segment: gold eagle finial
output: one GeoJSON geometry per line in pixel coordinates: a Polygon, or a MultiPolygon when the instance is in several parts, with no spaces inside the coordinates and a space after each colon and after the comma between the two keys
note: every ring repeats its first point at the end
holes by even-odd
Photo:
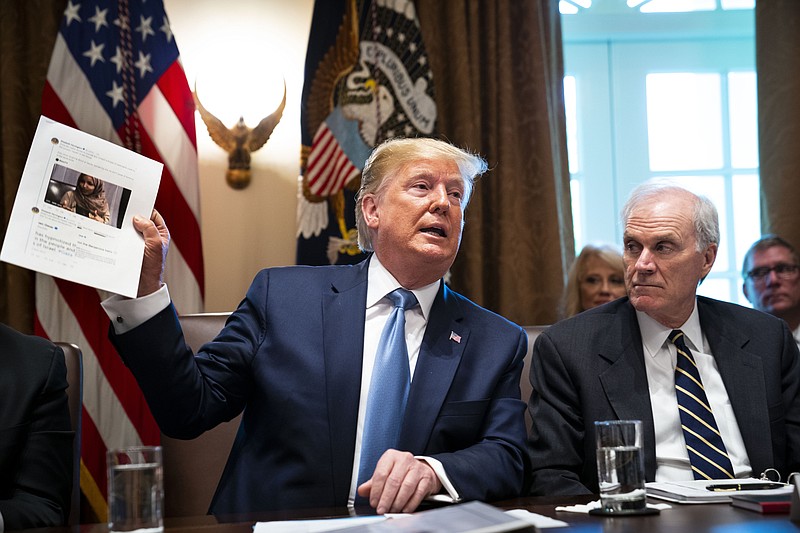
{"type": "Polygon", "coordinates": [[[247,127],[242,116],[232,128],[226,127],[220,120],[206,109],[200,102],[196,88],[193,94],[196,106],[212,140],[228,153],[229,168],[226,172],[226,181],[233,189],[242,189],[248,186],[251,180],[250,165],[251,153],[261,148],[269,138],[281,118],[286,102],[286,84],[284,79],[284,89],[282,101],[275,111],[261,120],[255,128],[247,127]]]}

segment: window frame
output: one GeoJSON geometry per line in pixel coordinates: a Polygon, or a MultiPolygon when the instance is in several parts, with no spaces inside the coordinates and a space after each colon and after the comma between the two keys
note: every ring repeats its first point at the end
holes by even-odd
{"type": "MultiPolygon", "coordinates": [[[[589,242],[621,243],[620,208],[635,185],[652,176],[706,175],[722,176],[725,181],[725,205],[719,205],[721,227],[725,228],[719,253],[724,255],[709,276],[709,286],[723,279],[729,288],[727,300],[749,305],[742,293],[739,272],[744,250],[734,245],[735,239],[728,234],[736,231],[733,207],[732,179],[740,174],[758,174],[758,169],[735,169],[731,166],[726,73],[755,71],[754,10],[644,14],[633,10],[623,13],[594,12],[589,9],[575,15],[562,15],[564,42],[565,76],[576,76],[576,108],[577,119],[578,171],[571,175],[573,190],[581,197],[573,199],[573,218],[575,222],[576,252],[589,242]],[[709,72],[722,74],[723,164],[721,169],[680,172],[656,172],[649,169],[645,75],[652,72],[709,72]],[[725,263],[728,269],[719,269],[725,263]]],[[[752,241],[760,235],[760,228],[755,228],[752,241]]],[[[697,293],[705,293],[702,285],[697,293]]]]}

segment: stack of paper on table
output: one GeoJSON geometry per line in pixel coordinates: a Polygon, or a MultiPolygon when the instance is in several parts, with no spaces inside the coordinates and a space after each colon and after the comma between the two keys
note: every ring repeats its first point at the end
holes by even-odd
{"type": "MultiPolygon", "coordinates": [[[[762,480],[752,479],[720,480],[714,480],[710,481],[702,480],[675,482],[646,482],[647,496],[673,502],[694,504],[707,503],[726,503],[731,501],[732,492],[716,492],[707,490],[706,486],[727,483],[737,483],[745,486],[749,484],[763,484],[762,480]]],[[[774,489],[745,490],[735,491],[736,495],[758,494],[762,495],[779,494],[791,494],[792,486],[786,485],[785,487],[774,489]]]]}

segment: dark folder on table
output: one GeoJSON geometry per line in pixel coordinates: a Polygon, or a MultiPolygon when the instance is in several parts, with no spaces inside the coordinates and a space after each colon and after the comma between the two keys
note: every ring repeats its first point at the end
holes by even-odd
{"type": "Polygon", "coordinates": [[[731,495],[731,502],[733,506],[758,512],[765,514],[778,514],[789,513],[791,508],[791,492],[786,494],[767,494],[763,495],[753,494],[731,495]]]}

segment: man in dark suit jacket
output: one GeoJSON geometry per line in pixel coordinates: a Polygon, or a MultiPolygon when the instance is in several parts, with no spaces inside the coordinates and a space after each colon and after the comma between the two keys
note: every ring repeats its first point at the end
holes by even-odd
{"type": "Polygon", "coordinates": [[[115,324],[112,339],[138,381],[163,432],[173,436],[191,438],[244,410],[243,421],[210,509],[213,514],[307,507],[345,506],[357,493],[380,512],[413,511],[426,496],[487,500],[511,497],[521,493],[526,467],[524,404],[519,398],[519,378],[528,339],[522,329],[448,289],[440,280],[456,257],[473,178],[485,170],[485,161],[438,140],[393,140],[377,148],[366,164],[357,203],[359,245],[374,252],[366,262],[353,266],[275,268],[260,272],[220,335],[194,357],[185,345],[173,306],[158,304],[155,315],[129,330],[125,305],[136,305],[165,291],[160,280],[168,234],[162,218],[155,212],[151,221],[135,220],[147,243],[139,298],[129,301],[116,297],[104,304],[115,324]],[[421,305],[404,313],[412,379],[397,446],[384,452],[364,484],[356,484],[367,388],[379,333],[391,307],[383,297],[399,286],[413,291],[421,305]]]}
{"type": "Polygon", "coordinates": [[[594,430],[594,421],[635,419],[643,422],[646,480],[689,480],[695,477],[678,415],[674,380],[677,352],[667,339],[672,330],[681,329],[688,338],[736,477],[757,476],[768,468],[775,468],[785,476],[800,467],[800,355],[785,323],[758,311],[694,295],[698,283],[709,273],[715,259],[719,234],[716,211],[712,203],[677,187],[650,182],[635,190],[623,211],[625,276],[628,296],[554,325],[536,339],[530,378],[534,389],[528,405],[534,422],[531,436],[534,494],[574,494],[598,491],[594,430]]]}
{"type": "Polygon", "coordinates": [[[65,525],[68,516],[72,485],[73,434],[68,410],[66,368],[63,351],[43,338],[24,335],[0,323],[0,531],[15,529],[65,525]]]}

